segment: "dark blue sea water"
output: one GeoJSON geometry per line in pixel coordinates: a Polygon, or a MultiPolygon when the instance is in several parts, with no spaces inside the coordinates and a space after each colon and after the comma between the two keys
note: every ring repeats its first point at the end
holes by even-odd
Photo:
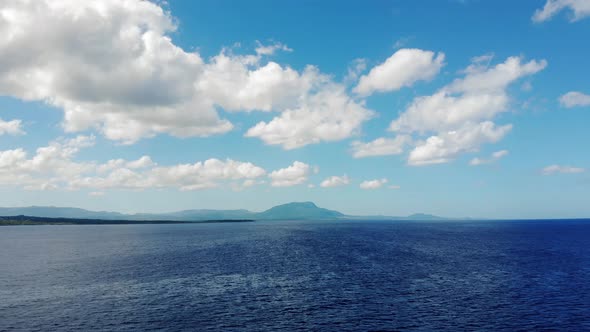
{"type": "Polygon", "coordinates": [[[575,331],[590,330],[590,221],[448,222],[271,222],[177,225],[23,226],[0,227],[0,331],[115,331],[292,330],[344,331],[349,330],[502,330],[511,331],[550,330],[575,331]]]}

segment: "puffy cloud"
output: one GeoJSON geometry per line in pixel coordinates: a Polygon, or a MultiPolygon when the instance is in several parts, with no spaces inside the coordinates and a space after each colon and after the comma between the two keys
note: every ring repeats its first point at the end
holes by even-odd
{"type": "Polygon", "coordinates": [[[319,73],[316,67],[308,66],[300,73],[288,67],[284,67],[274,62],[269,62],[263,66],[259,66],[259,58],[250,56],[233,56],[224,52],[212,58],[210,62],[206,65],[201,79],[197,82],[199,90],[206,98],[210,98],[218,105],[228,111],[255,110],[266,111],[279,110],[296,105],[300,97],[306,94],[312,89],[323,83],[328,81],[328,77],[319,73]]]}
{"type": "Polygon", "coordinates": [[[129,188],[134,189],[167,187],[178,188],[183,191],[205,189],[219,186],[224,181],[236,181],[248,179],[256,179],[267,173],[261,168],[251,163],[231,160],[208,159],[202,162],[197,162],[193,164],[182,164],[171,166],[158,166],[142,172],[134,171],[127,168],[121,168],[114,171],[104,178],[92,179],[82,179],[80,185],[88,185],[94,188],[129,188]]]}
{"type": "Polygon", "coordinates": [[[134,169],[144,168],[149,167],[155,165],[155,164],[149,156],[142,156],[137,160],[129,162],[125,165],[129,168],[134,169]]]}
{"type": "Polygon", "coordinates": [[[0,151],[0,184],[5,185],[16,185],[28,190],[41,190],[57,188],[59,184],[61,184],[74,178],[78,175],[93,170],[95,166],[93,163],[72,161],[72,157],[81,149],[90,146],[94,144],[94,137],[90,136],[79,136],[73,139],[57,141],[51,143],[47,146],[38,148],[35,155],[31,158],[27,158],[27,154],[23,149],[19,149],[0,151]]]}
{"type": "Polygon", "coordinates": [[[110,160],[105,163],[98,166],[96,170],[100,173],[104,173],[119,168],[126,167],[124,168],[135,169],[145,168],[156,165],[151,159],[151,157],[147,156],[143,156],[137,160],[131,161],[127,161],[123,159],[114,159],[110,160]]]}
{"type": "Polygon", "coordinates": [[[0,170],[9,169],[19,165],[25,160],[26,156],[26,152],[22,149],[16,149],[10,150],[0,151],[0,170]]]}
{"type": "Polygon", "coordinates": [[[368,74],[361,77],[358,84],[353,91],[359,95],[366,96],[373,94],[375,92],[383,92],[399,90],[403,87],[408,87],[421,80],[430,80],[436,76],[444,64],[444,54],[440,53],[436,54],[431,51],[426,51],[418,49],[400,49],[391,56],[383,63],[372,68],[368,74]]]}
{"type": "Polygon", "coordinates": [[[538,61],[534,60],[524,63],[522,57],[513,57],[506,58],[505,62],[498,64],[492,68],[488,68],[488,65],[483,63],[480,58],[473,59],[476,61],[465,70],[466,76],[463,78],[454,80],[451,84],[444,89],[451,93],[486,93],[501,92],[505,90],[508,85],[520,78],[532,75],[544,69],[547,65],[546,59],[538,61]]]}
{"type": "Polygon", "coordinates": [[[499,64],[492,68],[486,68],[479,61],[465,69],[466,74],[465,78],[457,79],[431,96],[417,97],[400,117],[391,123],[390,130],[400,132],[418,132],[450,130],[465,123],[491,119],[499,113],[507,110],[509,98],[505,90],[509,84],[522,77],[531,75],[545,68],[547,64],[545,60],[537,61],[533,60],[523,64],[520,57],[510,57],[503,63],[499,64]]]}
{"type": "Polygon", "coordinates": [[[353,158],[360,158],[373,156],[396,155],[403,153],[405,146],[411,142],[410,136],[403,135],[399,135],[392,139],[382,137],[366,143],[358,141],[354,141],[351,145],[353,152],[353,158]]]}
{"type": "MultiPolygon", "coordinates": [[[[162,134],[180,137],[217,135],[232,130],[233,124],[220,116],[216,109],[221,108],[227,111],[268,111],[301,110],[297,114],[309,109],[310,97],[331,80],[311,65],[300,71],[265,59],[279,50],[290,51],[287,46],[279,43],[268,45],[258,44],[253,55],[235,55],[226,48],[210,59],[204,59],[196,52],[186,52],[172,42],[170,35],[177,28],[174,19],[155,2],[132,0],[79,1],[63,0],[47,0],[31,1],[5,0],[0,11],[0,94],[26,100],[41,101],[64,110],[63,127],[68,133],[94,129],[100,131],[107,138],[130,144],[142,138],[162,134]]],[[[319,111],[322,124],[326,126],[358,126],[362,120],[353,119],[351,124],[339,118],[330,123],[330,116],[319,111]]],[[[360,106],[345,113],[358,113],[365,120],[366,111],[360,106]]],[[[353,131],[341,127],[335,137],[344,137],[353,131]]],[[[323,136],[308,132],[309,140],[325,140],[323,136]]]]}
{"type": "Polygon", "coordinates": [[[335,84],[330,84],[315,94],[303,98],[298,108],[287,110],[268,122],[260,122],[248,130],[245,136],[250,137],[258,137],[270,145],[280,145],[286,150],[302,147],[309,144],[341,140],[356,134],[360,129],[360,125],[365,121],[373,117],[374,113],[352,99],[347,95],[343,86],[335,84]]]}
{"type": "Polygon", "coordinates": [[[107,138],[129,142],[159,133],[167,133],[178,136],[204,136],[229,131],[233,126],[227,121],[219,118],[211,102],[201,97],[195,87],[195,81],[203,72],[204,62],[197,53],[187,53],[172,43],[167,34],[175,30],[173,19],[157,5],[148,1],[126,0],[84,1],[54,0],[25,1],[9,0],[4,2],[0,14],[0,93],[26,100],[40,100],[64,110],[64,126],[67,131],[80,131],[93,127],[100,128],[107,138]]]}
{"type": "Polygon", "coordinates": [[[419,166],[423,165],[445,163],[450,161],[462,153],[477,151],[479,146],[484,143],[493,143],[498,141],[504,137],[511,129],[513,125],[506,125],[499,127],[489,121],[476,124],[467,124],[458,130],[445,132],[430,137],[425,141],[418,144],[415,149],[411,151],[408,160],[409,165],[419,166]]]}
{"type": "Polygon", "coordinates": [[[72,139],[55,141],[44,147],[38,148],[35,155],[30,159],[23,162],[21,166],[25,171],[35,172],[39,173],[50,172],[58,176],[68,177],[92,169],[92,163],[81,163],[73,162],[72,159],[81,149],[95,145],[95,136],[78,136],[72,139]]]}
{"type": "Polygon", "coordinates": [[[443,91],[439,91],[433,95],[416,98],[404,113],[396,120],[391,123],[390,130],[404,133],[449,130],[461,125],[468,121],[474,121],[493,118],[497,113],[505,111],[508,103],[508,97],[504,94],[477,94],[471,95],[453,96],[443,91]]]}
{"type": "MultiPolygon", "coordinates": [[[[138,189],[161,188],[176,188],[183,191],[197,190],[217,187],[228,181],[233,184],[237,181],[259,178],[267,173],[263,169],[251,163],[231,160],[208,159],[202,162],[197,162],[193,164],[182,164],[170,166],[160,166],[144,169],[131,169],[124,166],[113,169],[103,176],[92,175],[76,177],[68,182],[69,187],[75,189],[85,188],[100,189],[138,189]]],[[[244,187],[249,186],[249,182],[244,184],[244,187]]]]}
{"type": "Polygon", "coordinates": [[[388,180],[384,178],[380,179],[368,180],[362,182],[359,187],[362,189],[368,190],[372,190],[380,188],[388,182],[388,180]]]}
{"type": "Polygon", "coordinates": [[[511,125],[497,127],[491,120],[499,114],[508,110],[510,99],[506,91],[509,85],[520,78],[534,74],[544,69],[547,65],[546,60],[523,62],[521,57],[509,57],[502,63],[489,68],[489,63],[492,59],[491,55],[473,58],[472,63],[463,71],[464,77],[456,79],[432,95],[415,98],[406,110],[395,120],[390,125],[388,129],[402,135],[418,136],[431,135],[424,141],[414,139],[416,146],[410,153],[408,160],[409,165],[423,165],[449,162],[462,153],[477,151],[481,144],[497,142],[511,129],[511,125]]]}
{"type": "Polygon", "coordinates": [[[320,186],[325,188],[332,187],[347,185],[350,183],[350,178],[346,175],[342,175],[344,176],[332,176],[327,178],[323,181],[321,182],[320,186]]]}
{"type": "Polygon", "coordinates": [[[192,164],[181,164],[169,166],[157,166],[148,155],[135,160],[129,161],[122,159],[111,160],[101,164],[94,161],[86,162],[76,162],[74,158],[80,149],[94,145],[94,136],[79,136],[73,139],[52,142],[48,146],[37,149],[36,154],[29,159],[25,150],[20,149],[0,151],[0,185],[14,185],[30,190],[67,189],[69,190],[88,189],[99,191],[107,189],[132,189],[137,190],[153,188],[175,188],[181,190],[195,190],[216,187],[229,182],[230,184],[241,183],[245,187],[252,185],[251,181],[259,178],[267,174],[265,170],[251,163],[231,160],[210,159],[192,164]]]}
{"type": "Polygon", "coordinates": [[[556,173],[565,174],[573,174],[586,172],[584,168],[568,166],[558,165],[551,165],[542,169],[542,174],[547,175],[558,174],[556,173]]]}
{"type": "Polygon", "coordinates": [[[502,63],[489,67],[493,55],[486,55],[472,58],[472,63],[463,71],[464,77],[456,79],[432,95],[416,97],[402,114],[390,124],[389,130],[398,134],[394,139],[380,138],[368,143],[352,142],[353,156],[357,158],[371,156],[401,154],[405,146],[413,143],[416,147],[409,153],[408,164],[413,165],[422,165],[448,162],[462,153],[477,151],[481,144],[497,142],[511,129],[510,125],[498,127],[490,121],[500,113],[507,111],[510,99],[506,91],[509,85],[520,78],[534,74],[545,68],[547,64],[545,60],[524,62],[521,57],[509,57],[502,63]],[[426,141],[414,138],[429,135],[426,141]]]}
{"type": "Polygon", "coordinates": [[[509,154],[508,150],[502,150],[492,153],[491,157],[486,159],[479,158],[477,157],[472,159],[469,163],[472,166],[478,166],[480,165],[492,163],[502,158],[507,155],[509,154]]]}
{"type": "Polygon", "coordinates": [[[4,120],[0,118],[0,135],[8,134],[9,135],[17,135],[24,134],[24,132],[21,127],[21,120],[17,120],[5,121],[4,120]]]}
{"type": "Polygon", "coordinates": [[[590,95],[575,91],[571,91],[561,96],[559,100],[561,104],[562,105],[568,108],[570,108],[578,106],[590,106],[590,95]]]}
{"type": "Polygon", "coordinates": [[[271,186],[276,187],[284,187],[297,185],[306,182],[308,178],[312,171],[312,169],[309,165],[299,161],[295,161],[291,166],[274,171],[269,174],[271,181],[271,186]]]}
{"type": "Polygon", "coordinates": [[[543,8],[536,10],[532,18],[533,21],[538,23],[546,21],[550,19],[555,15],[564,9],[569,8],[573,12],[573,16],[571,18],[572,22],[582,19],[590,15],[590,1],[586,0],[547,0],[543,8]]]}

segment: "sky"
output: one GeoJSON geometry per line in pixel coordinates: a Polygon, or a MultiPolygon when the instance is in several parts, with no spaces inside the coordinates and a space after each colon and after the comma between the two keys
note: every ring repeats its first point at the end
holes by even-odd
{"type": "Polygon", "coordinates": [[[162,212],[201,208],[262,210],[291,201],[308,201],[349,214],[402,216],[418,212],[450,217],[513,218],[565,218],[590,217],[590,42],[590,0],[487,1],[483,0],[255,1],[25,0],[5,0],[0,3],[0,206],[65,206],[124,212],[162,212]]]}

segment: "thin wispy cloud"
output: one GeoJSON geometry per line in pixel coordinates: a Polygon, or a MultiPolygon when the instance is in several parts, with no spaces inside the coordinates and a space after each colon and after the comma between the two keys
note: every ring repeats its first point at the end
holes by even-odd
{"type": "Polygon", "coordinates": [[[547,166],[541,170],[542,174],[546,175],[561,174],[576,174],[585,172],[586,170],[585,168],[577,167],[562,165],[549,165],[551,166],[547,166]]]}
{"type": "Polygon", "coordinates": [[[469,163],[472,166],[476,166],[493,163],[506,156],[509,154],[508,150],[501,150],[493,153],[492,154],[489,158],[483,158],[477,157],[472,159],[469,163]]]}
{"type": "Polygon", "coordinates": [[[542,8],[535,10],[532,20],[537,23],[546,22],[562,11],[569,11],[569,20],[573,22],[578,21],[589,16],[590,16],[590,1],[586,0],[547,0],[545,4],[542,8]]]}

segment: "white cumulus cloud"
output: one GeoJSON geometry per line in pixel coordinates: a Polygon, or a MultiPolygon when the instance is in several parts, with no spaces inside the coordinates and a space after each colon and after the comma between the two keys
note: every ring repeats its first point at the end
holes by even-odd
{"type": "Polygon", "coordinates": [[[149,156],[142,156],[137,160],[129,162],[125,165],[129,168],[134,169],[146,168],[147,167],[154,166],[155,164],[149,156]]]}
{"type": "Polygon", "coordinates": [[[342,175],[344,176],[332,176],[327,178],[323,181],[321,182],[320,186],[325,188],[332,187],[347,185],[350,183],[350,178],[346,175],[342,175]]]}
{"type": "Polygon", "coordinates": [[[185,52],[174,44],[167,35],[176,28],[172,18],[156,4],[148,1],[126,0],[84,1],[55,0],[23,1],[9,0],[4,2],[0,12],[0,93],[21,99],[43,101],[62,109],[64,113],[64,128],[68,131],[79,131],[91,128],[99,128],[107,138],[129,142],[158,133],[167,133],[178,136],[204,136],[229,131],[233,126],[226,120],[220,119],[210,101],[201,97],[195,87],[195,79],[199,78],[204,69],[204,63],[199,54],[185,52]]]}
{"type": "Polygon", "coordinates": [[[309,65],[300,71],[267,59],[278,51],[292,51],[280,42],[264,45],[258,42],[254,54],[234,55],[231,49],[224,49],[209,59],[203,59],[198,52],[187,52],[175,44],[170,36],[177,28],[174,18],[155,2],[136,0],[105,0],[97,1],[41,0],[35,1],[5,0],[0,9],[0,94],[28,101],[42,101],[63,111],[63,127],[68,133],[95,129],[109,139],[131,144],[142,138],[165,134],[181,137],[200,137],[226,133],[235,127],[231,122],[220,115],[219,108],[229,112],[244,111],[287,111],[268,127],[258,126],[250,133],[272,144],[275,126],[285,126],[299,134],[282,139],[302,140],[293,144],[277,143],[286,146],[299,146],[314,142],[345,138],[357,131],[361,123],[369,118],[370,112],[346,96],[346,92],[323,91],[335,84],[315,67],[309,65]],[[300,117],[309,115],[314,118],[313,126],[320,126],[320,130],[310,130],[300,117]],[[337,114],[334,107],[345,107],[342,115],[337,114]],[[317,100],[328,96],[329,101],[324,104],[317,100]]]}
{"type": "Polygon", "coordinates": [[[80,149],[94,145],[94,137],[90,136],[78,136],[76,138],[51,142],[48,146],[38,148],[34,156],[28,158],[27,152],[22,149],[16,149],[0,151],[0,185],[15,185],[28,190],[36,190],[53,189],[85,172],[91,172],[95,167],[94,163],[86,162],[76,162],[71,159],[78,153],[80,149]]]}
{"type": "Polygon", "coordinates": [[[444,53],[435,54],[434,52],[417,49],[401,49],[397,51],[384,62],[372,68],[368,74],[360,77],[358,85],[352,90],[359,95],[366,96],[373,94],[375,92],[383,92],[399,90],[403,87],[407,87],[412,85],[416,82],[430,80],[436,76],[444,64],[444,53]]]}
{"type": "Polygon", "coordinates": [[[22,129],[22,121],[20,120],[16,120],[4,121],[4,120],[0,118],[0,135],[6,135],[4,134],[13,135],[20,135],[25,133],[22,129]]]}
{"type": "Polygon", "coordinates": [[[415,149],[411,151],[408,160],[409,165],[417,166],[433,164],[446,163],[452,160],[462,153],[477,151],[480,145],[486,143],[495,143],[501,139],[512,129],[512,125],[497,126],[489,120],[475,125],[468,124],[458,130],[443,132],[430,137],[425,141],[418,144],[415,149]]]}
{"type": "Polygon", "coordinates": [[[388,180],[384,178],[380,179],[368,180],[364,181],[359,185],[361,189],[370,190],[372,190],[380,188],[388,182],[388,180]]]}
{"type": "Polygon", "coordinates": [[[242,162],[229,159],[221,160],[213,158],[191,164],[180,164],[169,166],[160,166],[132,169],[128,167],[129,163],[111,170],[105,175],[84,174],[68,181],[69,187],[75,189],[85,188],[96,189],[131,189],[172,188],[184,191],[198,190],[218,187],[228,182],[232,185],[245,181],[259,178],[267,173],[262,168],[248,162],[242,162]]]}
{"type": "Polygon", "coordinates": [[[360,158],[373,156],[396,155],[400,154],[404,152],[404,147],[412,142],[410,136],[404,135],[399,135],[394,138],[387,138],[381,137],[369,142],[365,143],[358,141],[354,141],[351,145],[354,158],[360,158]]]}
{"type": "Polygon", "coordinates": [[[297,185],[301,184],[307,181],[308,178],[312,171],[312,168],[307,164],[296,160],[293,164],[285,168],[279,169],[274,171],[269,174],[269,178],[271,179],[271,186],[276,187],[285,187],[297,185]]]}
{"type": "Polygon", "coordinates": [[[547,65],[545,60],[532,60],[524,63],[521,57],[509,57],[503,62],[490,68],[489,63],[493,58],[489,55],[474,58],[472,64],[463,71],[464,77],[456,79],[432,95],[416,97],[405,111],[390,124],[389,130],[401,135],[411,135],[416,147],[409,153],[408,164],[413,165],[423,165],[449,162],[462,153],[477,151],[481,144],[497,142],[510,131],[512,125],[496,126],[492,121],[497,115],[508,110],[510,99],[506,91],[509,85],[520,78],[534,74],[544,69],[547,65]],[[425,141],[414,137],[423,137],[428,135],[425,141]]]}
{"type": "Polygon", "coordinates": [[[309,144],[342,140],[358,133],[360,129],[361,124],[374,116],[374,112],[367,109],[361,104],[353,100],[347,95],[343,86],[335,84],[331,84],[315,94],[302,99],[299,107],[287,110],[268,122],[260,122],[248,130],[245,136],[259,138],[269,145],[279,145],[288,150],[302,147],[309,144]]]}
{"type": "Polygon", "coordinates": [[[124,159],[112,159],[103,164],[102,164],[97,167],[97,171],[100,173],[104,173],[119,168],[123,167],[131,169],[136,169],[149,167],[155,165],[150,156],[143,156],[136,160],[132,161],[128,161],[124,159]]]}
{"type": "Polygon", "coordinates": [[[507,110],[509,98],[505,90],[509,84],[522,77],[534,74],[546,67],[546,61],[531,61],[523,63],[520,57],[510,57],[506,61],[491,68],[481,66],[479,62],[467,68],[465,78],[457,79],[431,96],[417,97],[400,117],[391,123],[390,130],[398,132],[417,132],[451,130],[465,123],[491,119],[498,114],[507,110]]]}
{"type": "Polygon", "coordinates": [[[307,94],[310,90],[327,81],[328,77],[321,74],[315,66],[308,66],[300,73],[289,67],[284,67],[272,61],[260,66],[260,58],[256,56],[237,56],[224,52],[214,57],[204,67],[203,74],[197,82],[198,90],[203,97],[207,98],[227,111],[249,111],[253,110],[266,111],[275,111],[296,105],[299,98],[307,94]]]}
{"type": "Polygon", "coordinates": [[[590,106],[590,95],[575,91],[571,91],[561,96],[559,100],[561,104],[562,105],[568,108],[570,108],[580,106],[590,106]]]}
{"type": "Polygon", "coordinates": [[[170,188],[182,190],[196,190],[217,187],[227,183],[231,184],[240,183],[244,187],[250,186],[252,181],[260,178],[267,173],[264,169],[251,163],[231,160],[210,159],[200,162],[159,167],[148,155],[135,160],[114,159],[103,163],[92,161],[76,161],[75,158],[79,151],[94,144],[94,136],[80,136],[68,140],[57,140],[44,147],[38,148],[35,154],[31,157],[22,149],[0,151],[0,186],[15,186],[30,190],[64,189],[69,190],[88,189],[98,192],[108,189],[127,189],[138,190],[156,188],[170,188]]]}

